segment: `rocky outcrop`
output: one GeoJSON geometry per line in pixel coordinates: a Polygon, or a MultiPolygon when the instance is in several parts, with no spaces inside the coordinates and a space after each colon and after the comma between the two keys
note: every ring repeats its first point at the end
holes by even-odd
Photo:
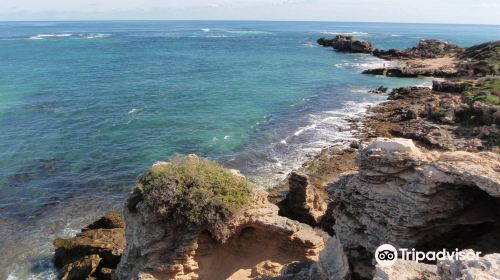
{"type": "Polygon", "coordinates": [[[109,279],[113,269],[115,269],[119,261],[125,247],[124,220],[118,213],[109,213],[93,223],[83,228],[81,233],[72,238],[66,239],[59,238],[53,241],[55,248],[54,262],[56,266],[61,268],[60,278],[65,280],[76,279],[92,279],[109,279]]]}
{"type": "Polygon", "coordinates": [[[388,243],[401,248],[439,249],[446,248],[470,248],[484,252],[499,251],[500,247],[499,243],[490,240],[500,239],[498,228],[500,224],[500,155],[492,153],[446,152],[442,153],[420,151],[409,139],[385,139],[379,138],[361,151],[358,161],[359,171],[343,177],[335,184],[330,185],[332,215],[335,223],[333,228],[342,245],[351,265],[354,274],[362,278],[371,278],[373,253],[379,245],[388,243]]]}
{"type": "Polygon", "coordinates": [[[443,57],[447,55],[456,55],[464,51],[459,46],[451,43],[440,40],[430,39],[423,39],[414,47],[403,50],[394,49],[386,50],[375,49],[372,54],[380,58],[391,60],[393,59],[412,58],[412,59],[419,58],[424,58],[426,59],[443,57]]]}
{"type": "Polygon", "coordinates": [[[326,47],[333,47],[337,51],[341,52],[362,53],[372,53],[372,43],[368,41],[359,39],[353,36],[343,35],[336,35],[336,38],[321,38],[317,41],[319,45],[326,47]]]}
{"type": "Polygon", "coordinates": [[[379,86],[378,88],[368,91],[371,93],[380,94],[387,93],[388,89],[388,88],[383,86],[379,86]]]}
{"type": "Polygon", "coordinates": [[[356,163],[357,151],[359,147],[358,141],[354,141],[350,143],[350,148],[329,147],[322,150],[319,154],[309,161],[305,163],[300,169],[289,174],[277,187],[273,189],[269,200],[280,208],[279,215],[320,228],[332,235],[333,233],[331,226],[332,223],[330,219],[331,215],[326,214],[328,199],[328,195],[325,190],[325,185],[337,180],[342,174],[357,169],[356,163]]]}
{"type": "Polygon", "coordinates": [[[327,236],[315,231],[311,227],[278,215],[278,207],[268,202],[266,192],[258,189],[253,195],[252,202],[234,216],[222,227],[215,231],[204,228],[194,227],[171,220],[160,219],[141,201],[137,202],[133,211],[125,210],[127,246],[113,279],[246,279],[270,276],[278,276],[285,265],[293,263],[305,263],[317,260],[320,252],[324,247],[327,236]]]}
{"type": "MultiPolygon", "coordinates": [[[[478,259],[462,260],[447,260],[438,262],[437,271],[441,280],[463,280],[474,279],[491,280],[498,279],[500,272],[500,254],[490,254],[478,259]]],[[[465,250],[469,252],[474,253],[472,250],[465,250]]]]}
{"type": "Polygon", "coordinates": [[[309,176],[295,172],[292,172],[289,177],[288,182],[289,191],[285,199],[277,204],[280,209],[279,214],[282,216],[287,217],[314,226],[318,225],[327,210],[327,196],[324,190],[313,185],[309,182],[309,176]]]}
{"type": "Polygon", "coordinates": [[[363,71],[362,74],[377,75],[392,77],[408,78],[425,77],[433,77],[448,78],[452,78],[457,76],[457,72],[453,69],[441,68],[435,68],[417,67],[411,66],[409,67],[398,67],[380,68],[368,69],[363,71]]]}
{"type": "Polygon", "coordinates": [[[433,80],[432,86],[432,90],[438,92],[460,93],[463,93],[471,88],[471,83],[463,82],[443,81],[433,80]]]}
{"type": "Polygon", "coordinates": [[[497,141],[498,129],[497,125],[492,125],[499,121],[499,105],[486,104],[468,97],[466,94],[434,91],[428,88],[418,87],[394,88],[389,95],[389,101],[369,109],[369,114],[363,119],[363,126],[368,128],[367,134],[369,138],[382,137],[397,137],[413,139],[417,145],[432,149],[477,151],[494,150],[498,145],[497,141]]]}
{"type": "Polygon", "coordinates": [[[373,280],[414,280],[418,279],[433,280],[438,280],[440,279],[437,274],[437,269],[436,265],[425,264],[423,263],[418,263],[414,261],[408,261],[398,260],[395,264],[389,267],[382,267],[377,264],[373,280]]]}
{"type": "Polygon", "coordinates": [[[460,58],[462,61],[460,68],[461,76],[478,76],[482,77],[490,75],[500,75],[500,41],[496,41],[492,42],[489,42],[469,47],[464,52],[460,54],[460,58]]]}
{"type": "Polygon", "coordinates": [[[97,271],[99,264],[102,259],[99,255],[93,254],[95,255],[89,255],[82,258],[72,263],[70,263],[64,266],[60,274],[60,280],[83,279],[88,279],[97,271]]]}
{"type": "MultiPolygon", "coordinates": [[[[387,267],[382,267],[377,265],[375,274],[373,280],[411,280],[416,279],[439,280],[464,280],[471,279],[492,280],[497,279],[500,274],[500,254],[489,254],[478,259],[462,260],[446,260],[438,261],[437,265],[426,264],[413,261],[408,261],[398,260],[393,266],[387,267]]],[[[473,254],[473,250],[465,250],[464,253],[469,252],[473,254]]]]}

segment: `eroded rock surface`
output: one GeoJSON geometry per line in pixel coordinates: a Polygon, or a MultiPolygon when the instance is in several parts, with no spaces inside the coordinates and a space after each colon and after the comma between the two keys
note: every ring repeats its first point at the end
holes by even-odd
{"type": "Polygon", "coordinates": [[[445,41],[433,39],[421,39],[415,47],[410,48],[403,50],[393,49],[387,50],[383,50],[377,49],[373,51],[373,54],[378,57],[386,59],[416,58],[437,58],[452,54],[457,54],[462,53],[463,49],[456,45],[445,41]]]}
{"type": "MultiPolygon", "coordinates": [[[[438,261],[437,265],[426,264],[409,261],[398,260],[393,266],[387,267],[376,266],[376,271],[373,280],[412,280],[416,279],[435,280],[470,280],[474,279],[481,280],[491,280],[498,279],[500,272],[500,254],[489,254],[478,259],[462,260],[448,260],[438,261]]],[[[474,254],[473,250],[466,250],[462,251],[474,254]]]]}
{"type": "MultiPolygon", "coordinates": [[[[447,260],[438,262],[437,271],[442,280],[464,280],[473,279],[492,280],[500,278],[500,254],[490,254],[478,259],[472,260],[447,260]]],[[[471,250],[465,250],[473,253],[471,250]]]]}
{"type": "Polygon", "coordinates": [[[266,192],[258,189],[253,196],[252,202],[225,224],[223,228],[210,232],[203,228],[191,227],[171,221],[159,219],[141,202],[136,203],[135,211],[125,211],[127,246],[113,279],[249,279],[263,277],[278,276],[284,265],[318,260],[320,251],[324,248],[327,236],[306,225],[278,215],[278,207],[268,202],[266,192]]]}
{"type": "Polygon", "coordinates": [[[327,209],[327,197],[326,193],[323,189],[311,184],[307,175],[294,172],[292,172],[288,179],[288,186],[289,190],[285,199],[277,204],[280,208],[279,215],[286,217],[314,226],[318,224],[324,216],[327,209]]]}
{"type": "Polygon", "coordinates": [[[493,153],[443,152],[423,152],[408,139],[385,139],[379,138],[361,151],[358,161],[360,171],[344,177],[335,184],[330,185],[332,215],[335,223],[333,228],[343,247],[352,266],[353,273],[363,278],[371,278],[373,253],[380,244],[390,244],[402,248],[440,249],[445,248],[470,248],[485,252],[499,250],[498,242],[490,242],[496,238],[500,239],[498,228],[500,217],[500,155],[493,153]]]}
{"type": "Polygon", "coordinates": [[[326,47],[333,47],[337,51],[341,52],[362,53],[372,53],[372,43],[368,41],[356,38],[357,37],[346,35],[336,35],[336,38],[321,38],[317,41],[319,45],[326,47]]]}
{"type": "Polygon", "coordinates": [[[436,92],[428,88],[420,87],[394,88],[389,95],[389,101],[370,109],[368,115],[364,118],[363,123],[369,130],[360,138],[389,137],[400,137],[412,139],[420,146],[432,149],[447,150],[461,150],[472,151],[491,150],[498,146],[497,139],[499,132],[497,124],[500,120],[500,106],[473,100],[460,93],[436,92]]]}
{"type": "Polygon", "coordinates": [[[375,274],[372,280],[414,280],[418,279],[427,280],[439,280],[440,278],[437,274],[437,269],[436,265],[425,264],[412,261],[408,261],[398,260],[395,264],[389,267],[382,267],[377,264],[375,274]]]}
{"type": "Polygon", "coordinates": [[[109,213],[92,224],[83,228],[81,233],[72,238],[65,239],[59,238],[53,241],[55,249],[54,262],[57,267],[62,267],[60,275],[60,278],[65,280],[78,279],[92,279],[103,280],[108,279],[119,262],[125,246],[125,241],[124,222],[122,216],[116,213],[109,213]]]}

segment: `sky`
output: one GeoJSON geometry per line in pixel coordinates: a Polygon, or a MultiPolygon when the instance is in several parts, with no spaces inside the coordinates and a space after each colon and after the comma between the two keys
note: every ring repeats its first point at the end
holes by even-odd
{"type": "Polygon", "coordinates": [[[308,21],[341,21],[386,22],[451,23],[476,24],[500,24],[500,0],[210,0],[206,1],[198,0],[0,0],[0,21],[19,20],[275,20],[308,21]]]}

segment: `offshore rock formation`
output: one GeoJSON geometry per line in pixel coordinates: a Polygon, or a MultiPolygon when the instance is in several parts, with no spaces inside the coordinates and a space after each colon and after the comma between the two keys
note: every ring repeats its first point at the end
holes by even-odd
{"type": "Polygon", "coordinates": [[[81,233],[74,237],[69,239],[64,239],[58,238],[53,243],[55,247],[54,264],[58,267],[62,268],[59,277],[64,280],[79,279],[95,279],[100,280],[111,279],[111,275],[118,263],[125,247],[124,220],[118,213],[109,213],[92,224],[83,228],[81,233]]]}
{"type": "Polygon", "coordinates": [[[333,227],[336,235],[339,239],[348,258],[354,275],[361,278],[371,278],[372,274],[373,253],[379,245],[388,243],[401,248],[415,248],[425,250],[433,250],[445,248],[470,248],[486,253],[500,250],[500,209],[500,155],[492,153],[445,152],[424,152],[419,149],[409,139],[385,139],[379,138],[361,151],[358,161],[359,171],[341,178],[338,183],[329,186],[332,202],[330,203],[331,213],[335,222],[333,227]]]}
{"type": "Polygon", "coordinates": [[[358,39],[353,36],[343,35],[336,35],[336,38],[321,38],[317,40],[318,44],[324,47],[333,47],[337,51],[341,52],[362,53],[371,53],[373,44],[369,41],[358,39]]]}
{"type": "Polygon", "coordinates": [[[178,223],[175,221],[160,219],[140,201],[135,205],[135,209],[125,209],[127,246],[113,279],[248,279],[262,277],[278,276],[285,265],[293,263],[307,263],[317,260],[320,252],[325,245],[325,235],[304,224],[278,216],[278,207],[268,202],[266,192],[258,189],[253,195],[252,202],[229,220],[225,226],[219,230],[210,232],[206,229],[178,223]]]}

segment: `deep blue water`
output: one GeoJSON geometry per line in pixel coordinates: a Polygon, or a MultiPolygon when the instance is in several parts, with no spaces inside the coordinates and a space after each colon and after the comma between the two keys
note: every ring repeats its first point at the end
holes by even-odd
{"type": "Polygon", "coordinates": [[[90,219],[110,208],[119,208],[122,198],[132,186],[138,174],[153,163],[178,153],[195,153],[240,169],[253,180],[268,187],[310,155],[336,140],[349,140],[351,135],[345,131],[346,118],[363,112],[366,105],[381,101],[384,97],[368,94],[367,90],[382,85],[391,87],[428,83],[428,80],[383,78],[360,75],[361,70],[384,62],[366,55],[340,54],[314,44],[317,38],[336,33],[351,33],[372,41],[380,48],[404,48],[414,45],[420,38],[439,38],[465,46],[500,38],[500,26],[294,22],[238,22],[166,21],[120,22],[2,22],[0,27],[0,251],[7,253],[0,256],[0,278],[22,279],[37,277],[44,279],[54,276],[49,264],[52,238],[56,235],[68,235],[90,219]]]}

